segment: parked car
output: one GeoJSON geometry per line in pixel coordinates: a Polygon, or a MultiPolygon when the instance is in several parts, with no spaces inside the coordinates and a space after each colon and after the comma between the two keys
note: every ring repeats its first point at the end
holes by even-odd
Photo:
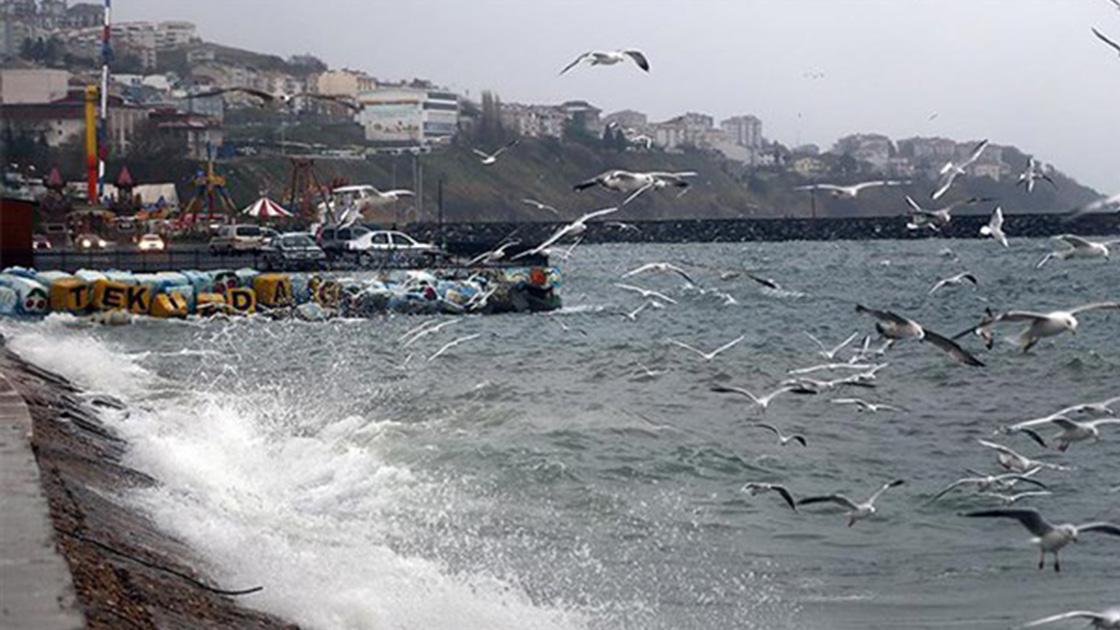
{"type": "Polygon", "coordinates": [[[166,249],[166,245],[162,237],[157,234],[146,234],[141,236],[137,243],[138,249],[142,252],[161,252],[166,249]]]}
{"type": "Polygon", "coordinates": [[[238,224],[234,225],[224,225],[219,228],[216,234],[209,242],[209,249],[212,254],[226,254],[259,251],[268,235],[264,228],[255,225],[238,224]]]}
{"type": "Polygon", "coordinates": [[[443,254],[439,248],[433,244],[427,243],[420,243],[408,235],[398,231],[377,230],[368,232],[348,242],[349,251],[358,252],[358,260],[361,265],[367,267],[392,259],[404,262],[424,262],[443,254]]]}
{"type": "Polygon", "coordinates": [[[309,233],[295,232],[282,234],[271,239],[264,244],[261,249],[261,266],[267,270],[320,268],[326,259],[326,255],[309,233]]]}
{"type": "Polygon", "coordinates": [[[78,236],[75,242],[78,249],[83,250],[104,250],[110,247],[111,243],[100,236],[92,233],[83,233],[78,236]]]}
{"type": "Polygon", "coordinates": [[[53,246],[51,242],[46,235],[40,234],[35,234],[32,238],[32,247],[34,251],[38,251],[51,250],[53,246]]]}

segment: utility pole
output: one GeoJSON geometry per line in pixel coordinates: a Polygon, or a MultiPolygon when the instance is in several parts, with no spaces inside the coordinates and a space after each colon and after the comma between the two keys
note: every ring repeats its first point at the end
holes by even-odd
{"type": "Polygon", "coordinates": [[[440,237],[440,247],[445,249],[446,245],[445,235],[443,227],[444,223],[444,178],[442,174],[438,180],[438,229],[440,237]]]}

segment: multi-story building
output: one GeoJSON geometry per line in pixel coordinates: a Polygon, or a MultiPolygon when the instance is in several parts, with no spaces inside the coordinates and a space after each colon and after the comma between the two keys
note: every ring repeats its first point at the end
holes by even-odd
{"type": "Polygon", "coordinates": [[[527,105],[516,103],[501,103],[501,115],[502,126],[520,136],[533,137],[547,137],[560,138],[563,133],[563,128],[568,116],[560,107],[545,105],[527,105]]]}
{"type": "Polygon", "coordinates": [[[198,40],[196,25],[192,22],[178,20],[160,21],[155,27],[155,46],[157,50],[167,50],[187,45],[198,40]]]}
{"type": "Polygon", "coordinates": [[[590,134],[597,135],[601,134],[604,126],[600,119],[600,115],[602,110],[583,100],[573,100],[564,102],[559,106],[569,121],[576,126],[581,127],[590,134]]]}
{"type": "Polygon", "coordinates": [[[60,21],[60,26],[65,29],[79,29],[95,27],[102,25],[104,18],[104,6],[100,4],[88,3],[79,3],[69,7],[60,21]]]}
{"type": "Polygon", "coordinates": [[[701,148],[709,147],[721,141],[730,140],[722,131],[713,128],[714,120],[711,116],[704,114],[689,112],[666,121],[652,125],[652,137],[655,144],[667,150],[676,150],[686,146],[701,148]]]}
{"type": "Polygon", "coordinates": [[[829,165],[822,159],[810,155],[794,160],[791,164],[791,169],[800,176],[806,178],[814,178],[826,174],[829,170],[829,165]]]}
{"type": "Polygon", "coordinates": [[[895,153],[895,146],[889,137],[879,134],[854,134],[838,139],[833,147],[832,152],[839,155],[848,155],[861,162],[869,163],[875,172],[886,172],[891,158],[895,153]]]}
{"type": "Polygon", "coordinates": [[[168,110],[157,110],[150,113],[149,121],[159,133],[180,143],[186,153],[191,159],[204,160],[224,142],[224,135],[220,122],[205,115],[168,110]]]}
{"type": "Polygon", "coordinates": [[[345,69],[329,70],[316,76],[311,83],[318,94],[356,98],[361,93],[373,91],[377,86],[376,80],[364,72],[345,69]]]}
{"type": "MultiPolygon", "coordinates": [[[[85,131],[85,112],[84,95],[80,92],[72,92],[63,99],[48,103],[0,104],[0,117],[5,129],[39,134],[49,146],[57,147],[85,131]]],[[[133,135],[148,117],[148,109],[126,104],[117,97],[111,97],[109,102],[108,119],[108,135],[110,152],[127,152],[133,135]]]]}
{"type": "Polygon", "coordinates": [[[644,131],[648,126],[648,118],[646,114],[635,110],[622,110],[603,116],[602,121],[604,125],[615,124],[620,128],[626,130],[644,131]]]}
{"type": "Polygon", "coordinates": [[[725,133],[729,141],[737,145],[754,149],[760,148],[763,143],[761,120],[752,115],[739,115],[723,120],[720,124],[721,128],[725,133]]]}
{"type": "Polygon", "coordinates": [[[398,85],[382,85],[358,95],[357,99],[362,108],[356,119],[363,126],[367,140],[380,143],[403,145],[429,144],[448,140],[458,131],[459,103],[458,95],[444,90],[398,85]]]}

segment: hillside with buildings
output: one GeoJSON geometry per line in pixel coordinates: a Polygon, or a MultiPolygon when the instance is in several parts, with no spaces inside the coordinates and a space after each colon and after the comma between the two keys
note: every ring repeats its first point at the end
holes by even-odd
{"type": "MultiPolygon", "coordinates": [[[[790,147],[765,135],[763,120],[746,113],[721,120],[693,111],[657,121],[634,109],[608,113],[583,99],[557,103],[508,103],[486,92],[477,103],[426,79],[388,81],[361,70],[331,67],[310,54],[284,58],[204,41],[190,22],[171,20],[158,22],[121,22],[111,26],[112,66],[105,147],[110,175],[126,165],[139,181],[177,183],[182,198],[192,195],[190,176],[209,155],[228,176],[235,201],[246,204],[264,190],[281,199],[289,188],[292,156],[314,159],[318,181],[372,184],[378,187],[423,187],[422,199],[411,216],[435,216],[439,181],[443,181],[444,210],[460,220],[541,219],[520,199],[535,198],[572,212],[607,204],[613,198],[600,192],[573,193],[571,185],[609,168],[697,171],[693,188],[679,200],[662,193],[646,195],[627,210],[631,217],[835,216],[903,213],[905,193],[925,200],[945,162],[963,160],[978,139],[918,138],[893,139],[876,133],[853,133],[825,149],[812,145],[790,147]],[[794,190],[809,183],[847,183],[884,178],[913,181],[911,186],[866,192],[854,201],[794,190]],[[518,137],[523,141],[493,165],[483,166],[470,149],[491,151],[518,137]],[[237,89],[211,97],[198,94],[241,87],[272,95],[271,103],[237,89]]],[[[82,178],[83,89],[100,81],[102,6],[56,0],[0,0],[0,108],[5,164],[42,173],[57,165],[68,180],[82,178]]],[[[1041,183],[1031,195],[1014,185],[1029,155],[1015,147],[992,143],[945,199],[996,197],[1011,212],[1063,211],[1099,197],[1050,165],[1044,167],[1058,187],[1041,183]]]]}

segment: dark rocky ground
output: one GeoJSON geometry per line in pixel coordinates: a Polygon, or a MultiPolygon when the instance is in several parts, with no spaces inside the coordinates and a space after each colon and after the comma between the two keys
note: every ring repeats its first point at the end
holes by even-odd
{"type": "MultiPolygon", "coordinates": [[[[296,628],[292,624],[242,606],[254,595],[225,593],[205,576],[205,565],[182,543],[157,530],[152,522],[116,498],[128,488],[156,484],[155,480],[122,464],[127,445],[98,419],[98,407],[120,404],[113,400],[88,397],[66,379],[23,362],[4,346],[0,337],[0,368],[26,401],[33,419],[32,440],[59,547],[70,567],[75,588],[89,628],[296,628]]],[[[251,588],[259,585],[232,585],[225,588],[251,588]]]]}

